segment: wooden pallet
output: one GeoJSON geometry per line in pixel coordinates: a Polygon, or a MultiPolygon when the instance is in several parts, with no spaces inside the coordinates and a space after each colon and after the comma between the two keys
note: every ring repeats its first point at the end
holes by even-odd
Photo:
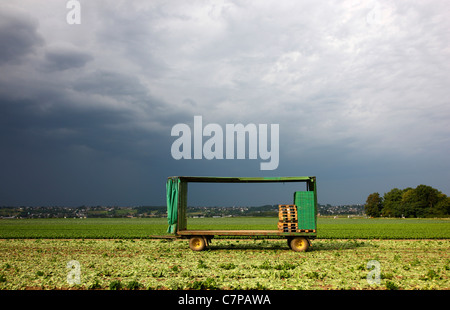
{"type": "Polygon", "coordinates": [[[297,232],[298,228],[298,223],[296,222],[278,222],[278,229],[279,231],[288,232],[297,232]]]}
{"type": "Polygon", "coordinates": [[[297,220],[297,209],[296,205],[279,205],[279,213],[278,211],[279,216],[279,220],[283,222],[296,222],[297,220]]]}
{"type": "Polygon", "coordinates": [[[298,220],[297,215],[297,213],[279,212],[279,221],[286,222],[296,222],[298,220]]]}
{"type": "Polygon", "coordinates": [[[279,211],[296,212],[297,212],[297,206],[295,205],[281,205],[280,203],[279,207],[279,211]]]}

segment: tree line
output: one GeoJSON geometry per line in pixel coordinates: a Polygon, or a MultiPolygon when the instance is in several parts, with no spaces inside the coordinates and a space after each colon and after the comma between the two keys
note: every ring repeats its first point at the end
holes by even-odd
{"type": "Polygon", "coordinates": [[[384,194],[383,198],[378,192],[370,194],[367,198],[365,206],[366,215],[372,217],[403,217],[407,218],[434,217],[448,217],[450,214],[450,198],[438,190],[430,186],[424,185],[419,185],[415,188],[410,187],[403,189],[395,188],[384,194]]]}

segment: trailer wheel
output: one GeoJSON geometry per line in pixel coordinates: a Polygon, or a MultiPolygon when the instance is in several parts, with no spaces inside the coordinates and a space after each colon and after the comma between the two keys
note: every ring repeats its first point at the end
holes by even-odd
{"type": "Polygon", "coordinates": [[[290,249],[292,249],[291,246],[291,244],[292,238],[287,238],[286,241],[287,239],[287,244],[290,249]]]}
{"type": "Polygon", "coordinates": [[[309,241],[306,239],[308,238],[300,237],[294,237],[296,238],[292,238],[290,242],[290,247],[293,251],[302,252],[307,251],[309,247],[309,241]]]}
{"type": "Polygon", "coordinates": [[[195,237],[191,237],[189,241],[189,246],[191,250],[196,251],[200,251],[204,250],[206,246],[206,242],[203,236],[195,236],[195,237]]]}

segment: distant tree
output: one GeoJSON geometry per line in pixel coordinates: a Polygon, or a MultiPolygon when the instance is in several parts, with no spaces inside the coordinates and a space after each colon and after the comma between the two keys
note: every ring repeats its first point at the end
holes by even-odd
{"type": "Polygon", "coordinates": [[[436,206],[439,201],[440,196],[442,193],[438,190],[430,186],[420,185],[416,187],[415,191],[419,204],[420,211],[420,216],[423,217],[430,216],[428,215],[432,214],[436,206]]]}
{"type": "Polygon", "coordinates": [[[424,185],[419,185],[414,189],[408,188],[410,189],[405,190],[402,196],[402,207],[407,217],[428,217],[432,216],[445,215],[445,212],[440,212],[446,208],[445,197],[440,191],[430,186],[424,185]],[[440,201],[444,201],[440,203],[440,201]]]}
{"type": "Polygon", "coordinates": [[[433,208],[429,214],[429,216],[436,217],[441,217],[446,215],[450,215],[450,197],[448,197],[444,194],[441,193],[439,197],[439,201],[438,202],[433,208]]]}
{"type": "Polygon", "coordinates": [[[382,197],[380,197],[379,193],[376,192],[369,195],[366,201],[365,208],[365,212],[368,216],[373,217],[378,217],[381,215],[381,211],[383,206],[383,202],[382,197]]]}
{"type": "Polygon", "coordinates": [[[381,212],[383,216],[392,217],[401,217],[403,214],[402,206],[401,201],[402,203],[402,198],[403,190],[397,189],[399,188],[395,188],[390,191],[389,192],[384,194],[383,201],[383,207],[382,212],[381,212]]]}
{"type": "Polygon", "coordinates": [[[403,191],[401,205],[402,210],[405,217],[417,217],[417,211],[420,209],[419,204],[420,204],[417,200],[417,195],[416,197],[415,189],[409,188],[408,188],[403,191]]]}

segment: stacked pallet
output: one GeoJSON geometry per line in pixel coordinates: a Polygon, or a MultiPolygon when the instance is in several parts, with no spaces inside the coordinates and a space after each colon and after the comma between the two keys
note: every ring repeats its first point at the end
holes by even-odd
{"type": "Polygon", "coordinates": [[[279,205],[279,215],[278,230],[284,232],[296,232],[298,231],[298,227],[297,206],[295,205],[279,205]]]}

